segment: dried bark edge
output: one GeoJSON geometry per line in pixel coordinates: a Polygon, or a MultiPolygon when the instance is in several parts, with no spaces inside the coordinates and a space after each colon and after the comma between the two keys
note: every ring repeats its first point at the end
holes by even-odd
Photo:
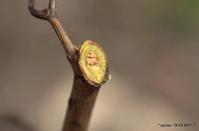
{"type": "Polygon", "coordinates": [[[90,80],[87,76],[87,75],[82,68],[81,63],[80,65],[80,61],[81,49],[84,43],[81,43],[83,44],[79,47],[78,52],[78,59],[77,57],[78,61],[79,68],[81,72],[81,73],[86,81],[90,84],[96,87],[100,87],[101,85],[106,83],[107,80],[110,80],[109,70],[107,56],[106,58],[106,54],[103,48],[96,42],[92,40],[87,40],[84,42],[89,41],[89,43],[96,45],[102,52],[104,54],[105,58],[106,70],[104,74],[105,74],[103,79],[101,83],[97,83],[92,80],[90,80]]]}

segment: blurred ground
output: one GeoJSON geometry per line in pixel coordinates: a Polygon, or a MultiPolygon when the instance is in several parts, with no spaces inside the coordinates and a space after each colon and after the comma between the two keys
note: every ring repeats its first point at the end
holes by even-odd
{"type": "MultiPolygon", "coordinates": [[[[64,26],[74,42],[78,45],[86,39],[92,39],[102,44],[108,56],[111,69],[112,79],[102,88],[97,101],[91,122],[90,131],[149,131],[195,131],[199,129],[199,106],[198,102],[199,96],[198,80],[199,74],[199,41],[198,37],[199,33],[199,17],[198,13],[199,2],[194,0],[149,0],[135,0],[131,1],[127,0],[89,0],[85,1],[79,0],[57,0],[57,11],[64,26]],[[195,122],[195,126],[183,128],[163,128],[158,125],[160,123],[177,123],[195,122]]],[[[5,1],[0,1],[0,14],[1,18],[0,25],[0,131],[60,131],[62,124],[72,83],[72,71],[64,52],[58,39],[51,27],[46,22],[33,18],[29,13],[27,9],[27,0],[7,0],[5,1]]],[[[46,7],[49,0],[37,0],[38,8],[46,7]]]]}

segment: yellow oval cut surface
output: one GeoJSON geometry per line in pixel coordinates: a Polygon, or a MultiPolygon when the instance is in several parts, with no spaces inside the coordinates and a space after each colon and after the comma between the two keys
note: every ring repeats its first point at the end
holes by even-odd
{"type": "Polygon", "coordinates": [[[81,46],[79,52],[80,55],[79,60],[79,65],[83,75],[88,82],[95,85],[101,85],[104,81],[106,76],[107,70],[107,61],[106,56],[103,49],[95,42],[90,40],[86,40],[81,46]]]}

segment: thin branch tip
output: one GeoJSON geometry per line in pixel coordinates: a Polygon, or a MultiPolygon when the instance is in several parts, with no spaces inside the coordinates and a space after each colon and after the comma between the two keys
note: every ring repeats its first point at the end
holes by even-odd
{"type": "Polygon", "coordinates": [[[49,3],[49,9],[53,10],[55,13],[56,3],[55,5],[55,0],[50,0],[49,3]]]}
{"type": "Polygon", "coordinates": [[[32,16],[33,16],[39,19],[48,20],[50,16],[51,17],[52,17],[56,16],[55,5],[55,0],[49,0],[49,4],[48,8],[41,10],[37,10],[35,7],[35,0],[29,0],[28,4],[28,8],[32,16]]]}

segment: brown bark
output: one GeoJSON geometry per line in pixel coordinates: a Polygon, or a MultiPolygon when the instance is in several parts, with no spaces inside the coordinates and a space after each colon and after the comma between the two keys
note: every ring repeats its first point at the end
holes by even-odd
{"type": "Polygon", "coordinates": [[[63,125],[63,130],[61,131],[87,131],[89,122],[97,95],[101,85],[95,85],[89,84],[89,83],[83,76],[78,63],[79,58],[79,54],[78,49],[72,42],[63,28],[61,24],[56,15],[55,8],[55,0],[49,0],[49,7],[46,9],[41,10],[37,10],[34,8],[35,2],[34,0],[29,0],[29,4],[28,6],[31,14],[35,17],[44,20],[46,20],[51,24],[59,38],[63,46],[73,69],[74,74],[74,78],[72,92],[70,97],[67,111],[63,125]]]}
{"type": "Polygon", "coordinates": [[[63,131],[86,131],[88,127],[86,126],[89,124],[89,120],[91,116],[92,111],[97,95],[100,88],[97,88],[90,85],[81,78],[82,77],[75,76],[74,79],[73,87],[70,99],[69,98],[69,103],[65,119],[64,124],[63,131]]]}

